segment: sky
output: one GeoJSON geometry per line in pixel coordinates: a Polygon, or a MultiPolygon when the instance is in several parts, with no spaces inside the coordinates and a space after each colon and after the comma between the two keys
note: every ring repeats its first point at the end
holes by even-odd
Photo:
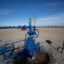
{"type": "Polygon", "coordinates": [[[29,17],[33,18],[32,19],[32,25],[34,20],[34,15],[36,20],[36,25],[39,26],[64,26],[64,0],[0,0],[0,26],[13,26],[24,25],[28,25],[29,21],[29,17]]]}

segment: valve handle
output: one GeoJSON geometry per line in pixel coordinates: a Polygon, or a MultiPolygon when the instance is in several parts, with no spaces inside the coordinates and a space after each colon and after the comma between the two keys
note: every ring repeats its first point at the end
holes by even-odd
{"type": "Polygon", "coordinates": [[[36,28],[35,33],[37,39],[39,35],[39,32],[36,28]]]}
{"type": "MultiPolygon", "coordinates": [[[[34,35],[31,36],[34,38],[38,38],[39,34],[39,32],[36,28],[34,31],[34,35]]],[[[27,40],[28,36],[27,38],[28,32],[25,36],[25,40],[27,40]]]]}

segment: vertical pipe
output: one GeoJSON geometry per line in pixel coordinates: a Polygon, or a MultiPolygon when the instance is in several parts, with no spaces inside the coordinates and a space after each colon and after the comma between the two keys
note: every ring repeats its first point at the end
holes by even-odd
{"type": "Polygon", "coordinates": [[[34,27],[35,25],[35,15],[34,17],[34,27]]]}
{"type": "Polygon", "coordinates": [[[31,23],[32,19],[30,18],[29,19],[30,21],[29,26],[29,30],[30,32],[32,28],[31,23]]]}

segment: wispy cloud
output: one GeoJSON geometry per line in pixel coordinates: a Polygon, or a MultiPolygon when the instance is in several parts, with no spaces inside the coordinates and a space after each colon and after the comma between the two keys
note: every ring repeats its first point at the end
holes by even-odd
{"type": "Polygon", "coordinates": [[[47,3],[47,5],[52,6],[64,5],[64,2],[49,2],[51,3],[47,3]]]}
{"type": "Polygon", "coordinates": [[[6,15],[10,14],[16,10],[12,10],[4,9],[0,9],[0,15],[6,15]]]}
{"type": "Polygon", "coordinates": [[[59,26],[64,26],[64,13],[60,13],[62,14],[58,14],[53,16],[49,16],[38,18],[36,20],[36,25],[45,25],[43,26],[47,25],[45,26],[51,25],[56,26],[54,25],[59,26]]]}

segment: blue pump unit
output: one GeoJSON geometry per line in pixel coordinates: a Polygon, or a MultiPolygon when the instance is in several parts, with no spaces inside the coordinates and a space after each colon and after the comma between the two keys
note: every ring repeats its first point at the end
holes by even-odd
{"type": "Polygon", "coordinates": [[[29,26],[26,26],[24,27],[29,29],[30,30],[26,33],[24,43],[24,49],[23,49],[16,53],[13,53],[14,49],[15,51],[14,43],[12,43],[9,45],[7,45],[2,48],[0,48],[0,54],[3,54],[3,61],[8,60],[13,58],[20,53],[23,53],[24,51],[27,52],[24,50],[28,50],[29,54],[28,55],[27,53],[28,57],[32,58],[36,56],[35,48],[41,50],[39,51],[43,51],[44,50],[44,46],[41,46],[40,43],[41,42],[35,43],[36,41],[36,37],[37,39],[39,35],[39,31],[35,28],[37,27],[31,25],[31,20],[29,23],[29,26]],[[6,57],[7,53],[6,55],[7,51],[9,55],[7,56],[6,57]],[[28,38],[27,36],[28,34],[28,38]],[[11,54],[11,52],[12,52],[12,53],[11,54]]]}

